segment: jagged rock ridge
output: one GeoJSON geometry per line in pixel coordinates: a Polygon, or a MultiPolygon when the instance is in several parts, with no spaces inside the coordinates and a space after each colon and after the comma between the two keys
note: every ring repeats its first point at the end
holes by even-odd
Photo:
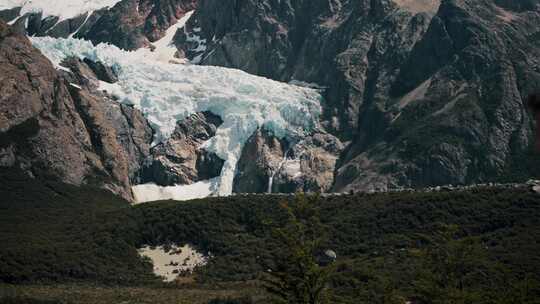
{"type": "Polygon", "coordinates": [[[152,149],[152,155],[146,162],[146,166],[144,169],[145,182],[154,182],[162,186],[167,186],[191,184],[219,176],[224,163],[215,153],[209,152],[201,146],[216,134],[216,130],[222,123],[221,118],[209,112],[196,113],[185,119],[178,122],[175,130],[171,136],[165,142],[161,143],[152,149]]]}
{"type": "Polygon", "coordinates": [[[143,47],[151,47],[151,43],[161,38],[169,27],[173,25],[188,12],[196,8],[197,0],[122,0],[113,7],[87,12],[81,15],[61,20],[58,16],[45,16],[41,13],[27,13],[20,17],[21,9],[16,7],[11,9],[0,11],[0,20],[7,22],[13,22],[13,26],[21,33],[26,33],[31,36],[46,36],[66,38],[70,36],[89,40],[96,44],[104,42],[113,44],[123,49],[134,50],[143,47]]]}

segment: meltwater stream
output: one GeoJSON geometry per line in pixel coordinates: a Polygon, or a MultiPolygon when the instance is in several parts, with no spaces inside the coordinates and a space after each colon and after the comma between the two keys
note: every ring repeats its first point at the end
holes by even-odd
{"type": "MultiPolygon", "coordinates": [[[[132,104],[143,112],[157,132],[155,142],[163,141],[173,132],[177,121],[197,112],[208,111],[220,116],[224,122],[217,131],[217,135],[206,144],[206,148],[226,161],[220,177],[199,186],[204,187],[204,196],[210,189],[213,195],[231,195],[236,166],[244,144],[258,128],[263,126],[280,138],[287,137],[296,138],[303,137],[317,127],[321,109],[321,97],[317,90],[287,84],[248,74],[238,70],[209,66],[202,66],[186,64],[171,64],[162,60],[148,49],[129,52],[107,44],[101,44],[94,46],[89,42],[75,39],[35,38],[32,41],[57,67],[63,59],[69,56],[84,57],[112,66],[118,75],[119,81],[113,85],[105,85],[101,87],[119,98],[119,102],[132,104]]],[[[163,198],[183,199],[173,194],[185,192],[174,189],[166,189],[161,192],[172,196],[163,198]]],[[[151,191],[148,187],[138,189],[143,191],[151,191]]]]}

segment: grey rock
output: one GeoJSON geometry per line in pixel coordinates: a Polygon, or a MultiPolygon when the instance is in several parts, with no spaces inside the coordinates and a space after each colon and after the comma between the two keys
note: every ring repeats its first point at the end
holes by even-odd
{"type": "Polygon", "coordinates": [[[193,10],[196,6],[196,0],[123,0],[112,8],[103,12],[99,18],[92,25],[84,30],[84,35],[82,32],[77,34],[78,37],[82,37],[95,43],[107,42],[128,50],[134,50],[142,47],[146,47],[163,36],[168,28],[174,24],[189,11],[193,10]]]}
{"type": "Polygon", "coordinates": [[[201,112],[192,115],[184,120],[178,121],[174,132],[166,141],[153,148],[151,152],[152,156],[146,161],[146,166],[144,169],[144,182],[154,182],[159,185],[168,186],[182,184],[191,184],[203,180],[207,180],[219,176],[224,163],[217,155],[202,148],[202,144],[215,136],[217,129],[222,123],[220,117],[208,112],[201,112]]]}
{"type": "Polygon", "coordinates": [[[107,66],[100,62],[96,62],[91,60],[87,58],[82,59],[86,65],[87,64],[89,68],[93,71],[96,76],[98,80],[104,81],[110,83],[114,83],[118,81],[118,77],[114,71],[111,67],[107,66]]]}
{"type": "Polygon", "coordinates": [[[267,193],[324,192],[330,190],[333,183],[337,160],[344,147],[337,137],[324,133],[317,133],[297,141],[279,139],[264,129],[260,129],[252,135],[245,145],[237,167],[237,174],[234,180],[233,193],[267,193]]]}
{"type": "Polygon", "coordinates": [[[73,18],[63,20],[57,23],[45,32],[44,35],[45,35],[57,38],[66,38],[75,33],[80,29],[83,24],[88,22],[88,12],[81,15],[77,16],[73,18]]]}
{"type": "Polygon", "coordinates": [[[287,150],[288,143],[275,137],[272,133],[264,129],[259,129],[249,138],[244,147],[239,161],[237,165],[237,172],[233,184],[233,193],[261,193],[272,192],[272,187],[269,180],[279,171],[280,167],[284,160],[287,150]]]}

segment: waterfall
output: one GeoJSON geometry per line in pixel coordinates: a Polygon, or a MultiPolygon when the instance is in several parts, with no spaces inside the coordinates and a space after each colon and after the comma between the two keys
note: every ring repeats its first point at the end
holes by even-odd
{"type": "Polygon", "coordinates": [[[286,163],[288,159],[287,156],[292,147],[290,147],[285,151],[284,156],[281,162],[279,163],[277,168],[273,171],[272,172],[269,178],[268,184],[268,188],[267,193],[271,194],[272,192],[273,183],[275,175],[280,171],[286,163]]]}

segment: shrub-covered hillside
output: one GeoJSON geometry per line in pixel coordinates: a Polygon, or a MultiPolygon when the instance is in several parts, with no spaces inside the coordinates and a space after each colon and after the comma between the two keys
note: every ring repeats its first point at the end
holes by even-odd
{"type": "MultiPolygon", "coordinates": [[[[279,250],[269,231],[283,220],[283,212],[278,203],[286,197],[260,195],[211,198],[187,202],[158,202],[131,207],[128,203],[104,191],[88,188],[80,188],[49,182],[29,181],[14,173],[2,172],[0,190],[0,282],[11,284],[84,282],[135,285],[157,284],[159,280],[152,275],[152,266],[137,255],[136,248],[147,244],[190,243],[203,252],[210,252],[213,257],[208,265],[198,270],[194,276],[199,283],[233,282],[260,279],[261,266],[271,259],[274,250],[279,250]]],[[[334,281],[346,299],[369,297],[364,291],[388,285],[397,290],[410,290],[416,273],[422,262],[415,253],[427,246],[424,240],[445,225],[455,225],[459,228],[457,237],[474,237],[482,246],[486,255],[483,262],[487,270],[500,273],[507,281],[475,282],[481,287],[491,288],[527,278],[535,282],[540,279],[540,197],[524,188],[510,190],[488,189],[459,192],[403,193],[340,196],[321,198],[318,204],[321,219],[328,232],[324,246],[337,252],[339,272],[334,281]]]]}

